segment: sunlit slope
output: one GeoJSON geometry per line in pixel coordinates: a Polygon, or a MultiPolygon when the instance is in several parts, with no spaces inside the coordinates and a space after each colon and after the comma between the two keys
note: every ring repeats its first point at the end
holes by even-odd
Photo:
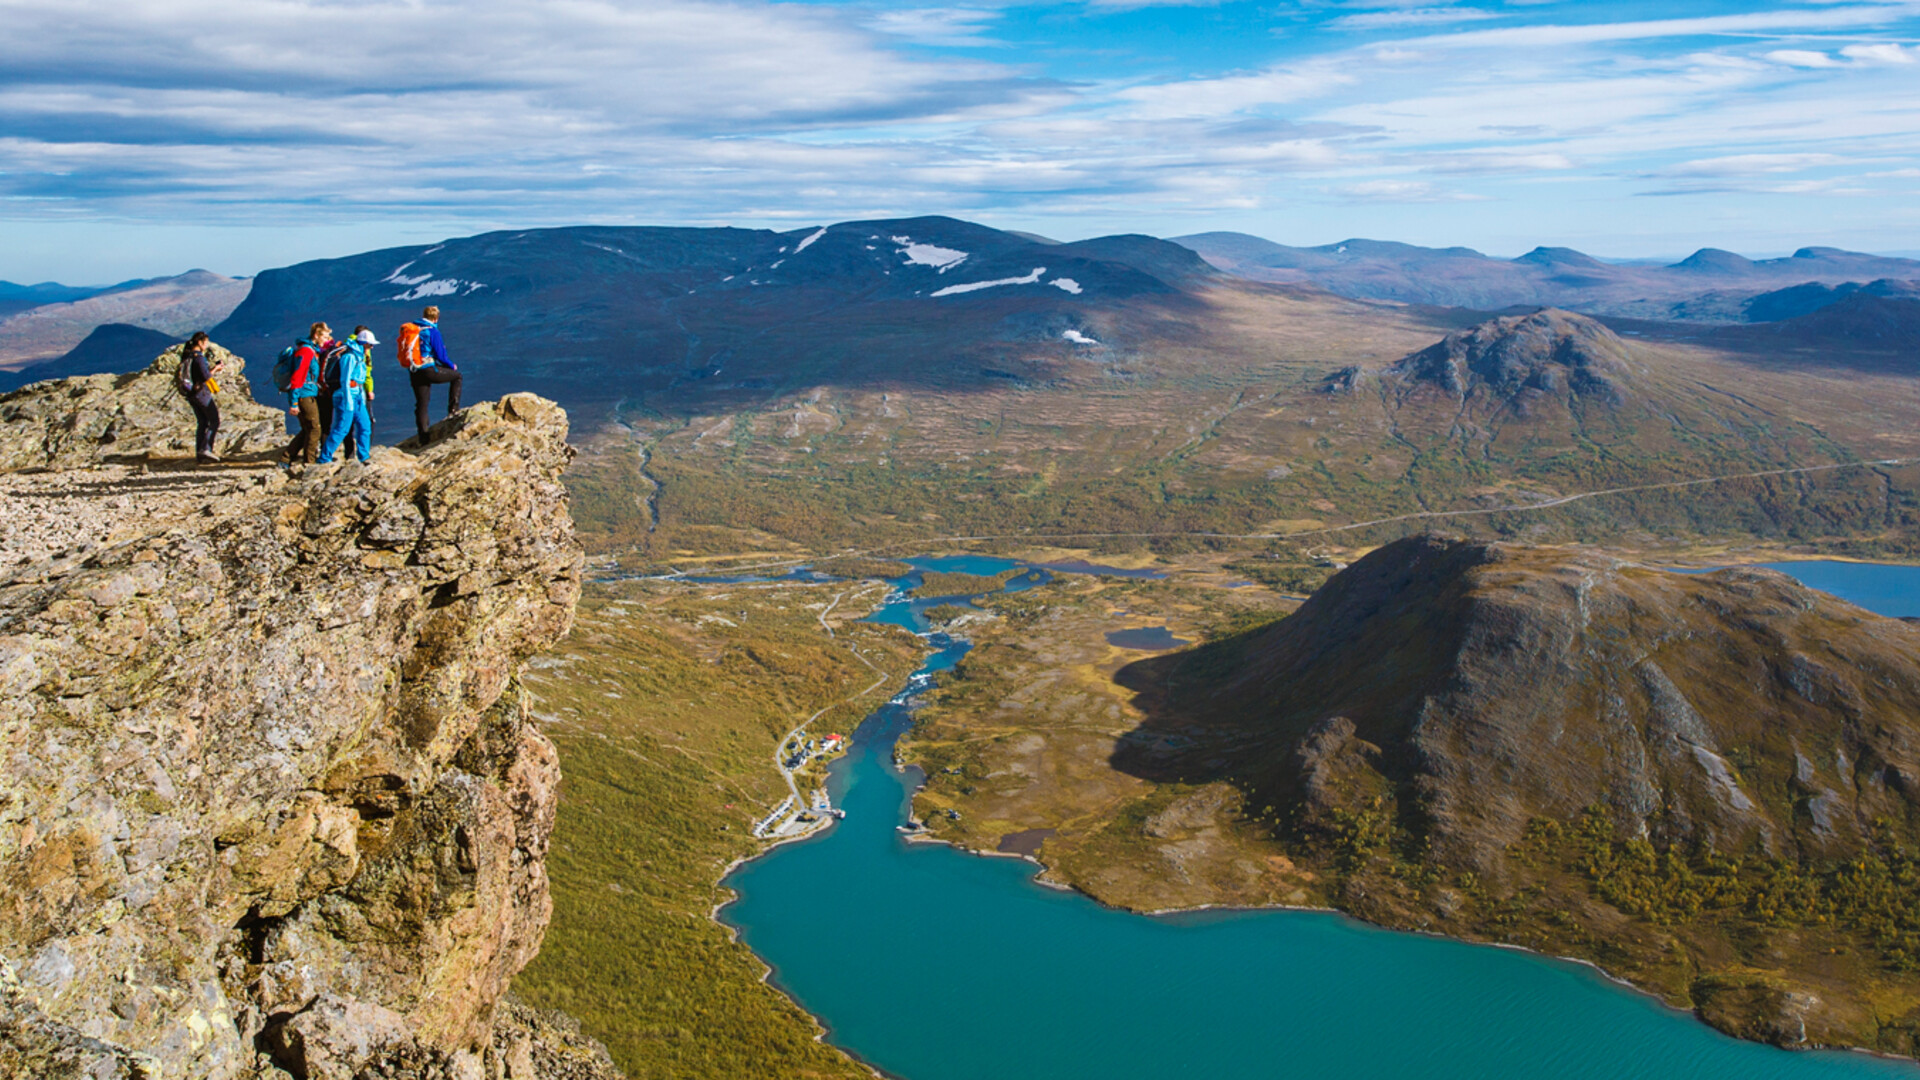
{"type": "Polygon", "coordinates": [[[1911,468],[1827,467],[1913,454],[1920,403],[1913,380],[1834,367],[1768,365],[1687,343],[1637,341],[1584,318],[1555,311],[1478,323],[1464,313],[1351,302],[1311,290],[1217,282],[1169,300],[1147,298],[1089,320],[1087,334],[1100,342],[1044,369],[1005,362],[1007,375],[963,394],[897,384],[889,389],[825,383],[750,408],[706,408],[689,415],[628,416],[661,482],[662,531],[649,537],[656,553],[728,542],[712,530],[745,525],[806,543],[959,535],[1142,533],[1296,534],[1407,514],[1496,511],[1617,488],[1639,489],[1537,513],[1492,512],[1448,521],[1452,527],[1497,533],[1546,528],[1545,536],[1716,535],[1897,540],[1913,509],[1911,468]],[[1651,489],[1647,486],[1720,477],[1748,477],[1704,486],[1651,489]]]}

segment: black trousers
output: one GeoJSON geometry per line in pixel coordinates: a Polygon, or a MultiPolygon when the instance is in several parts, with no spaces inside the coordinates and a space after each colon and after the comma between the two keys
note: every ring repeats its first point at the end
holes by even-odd
{"type": "Polygon", "coordinates": [[[332,428],[334,398],[332,389],[323,385],[318,395],[314,398],[319,416],[319,422],[317,426],[319,437],[323,442],[332,428]]]}
{"type": "Polygon", "coordinates": [[[196,457],[205,457],[213,455],[220,422],[219,410],[213,394],[203,390],[196,394],[188,395],[187,399],[195,414],[197,423],[196,438],[196,457]]]}
{"type": "Polygon", "coordinates": [[[428,414],[432,387],[437,384],[447,384],[449,388],[447,411],[448,417],[459,410],[462,390],[462,375],[458,370],[432,364],[411,371],[409,377],[415,400],[415,416],[418,433],[422,440],[426,437],[429,425],[428,414]]]}

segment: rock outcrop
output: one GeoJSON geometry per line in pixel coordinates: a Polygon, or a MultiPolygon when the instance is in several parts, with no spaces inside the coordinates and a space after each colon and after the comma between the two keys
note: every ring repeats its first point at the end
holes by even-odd
{"type": "MultiPolygon", "coordinates": [[[[109,461],[140,462],[151,456],[191,456],[195,429],[192,411],[174,387],[182,346],[175,346],[158,355],[147,368],[134,373],[78,376],[35,383],[0,397],[0,473],[31,468],[72,469],[109,461]]],[[[287,441],[283,412],[253,401],[242,358],[216,345],[211,354],[224,365],[218,400],[223,417],[216,452],[228,457],[263,451],[287,441]]]]}
{"type": "Polygon", "coordinates": [[[1555,309],[1545,309],[1528,316],[1497,318],[1455,333],[1428,348],[1407,356],[1389,369],[1388,376],[1405,393],[1432,386],[1459,400],[1477,393],[1514,404],[1522,412],[1533,399],[1583,396],[1611,402],[1619,397],[1618,378],[1627,369],[1625,344],[1607,328],[1592,319],[1555,309]]]}
{"type": "MultiPolygon", "coordinates": [[[[553,403],[522,393],[459,413],[414,453],[381,448],[369,464],[233,473],[222,487],[192,489],[198,511],[157,515],[154,525],[0,570],[0,829],[0,1073],[4,1076],[342,1080],[364,1076],[475,1078],[609,1075],[576,1035],[562,1054],[536,1037],[546,1023],[529,1013],[495,1024],[509,980],[538,950],[551,907],[543,865],[560,779],[553,745],[529,723],[517,674],[526,658],[568,632],[583,568],[559,476],[569,457],[566,414],[553,403]]],[[[164,356],[143,375],[66,380],[6,397],[6,468],[100,459],[103,449],[170,447],[192,420],[155,382],[171,371],[164,356]]],[[[244,383],[233,378],[225,401],[244,401],[244,383]]],[[[236,416],[234,440],[253,438],[236,416]]]]}

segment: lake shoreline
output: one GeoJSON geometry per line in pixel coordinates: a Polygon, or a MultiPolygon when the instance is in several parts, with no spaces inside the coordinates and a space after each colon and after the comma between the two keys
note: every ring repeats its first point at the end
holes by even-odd
{"type": "MultiPolygon", "coordinates": [[[[1658,1006],[1660,1011],[1702,1029],[1747,1044],[1791,1051],[1851,1051],[1873,1059],[1912,1064],[1920,1059],[1859,1046],[1804,1042],[1785,1046],[1740,1038],[1706,1024],[1695,1008],[1680,1005],[1585,958],[1560,955],[1509,942],[1483,940],[1430,930],[1372,921],[1332,906],[1287,904],[1242,905],[1208,904],[1143,910],[1104,903],[1074,885],[1043,877],[1056,869],[1033,854],[975,848],[919,830],[909,831],[896,827],[895,834],[904,846],[943,845],[965,854],[984,857],[1022,859],[1035,867],[1022,881],[1050,892],[1079,894],[1101,910],[1166,922],[1182,916],[1212,912],[1224,914],[1279,912],[1297,912],[1327,916],[1373,930],[1474,947],[1490,947],[1587,970],[1612,987],[1629,990],[1634,997],[1658,1006]]],[[[779,968],[755,951],[765,970],[762,980],[812,1018],[821,1032],[818,1037],[881,1077],[895,1077],[834,1038],[834,1028],[796,994],[780,985],[779,968]]],[[[819,839],[834,833],[837,822],[802,836],[782,838],[766,845],[761,851],[735,859],[720,876],[722,882],[743,866],[792,841],[819,839]]],[[[907,809],[906,820],[913,821],[911,806],[920,786],[907,783],[908,766],[902,766],[889,755],[884,766],[900,781],[907,809]]],[[[723,920],[721,911],[740,899],[731,889],[734,898],[713,906],[709,917],[727,927],[731,940],[741,941],[741,929],[723,920]]],[[[869,719],[891,704],[910,709],[908,694],[875,708],[869,719]]],[[[1751,563],[1713,562],[1706,569],[1761,564],[1759,558],[1751,563]]],[[[1864,559],[1830,558],[1825,561],[1887,565],[1864,559]]],[[[931,638],[935,630],[915,631],[923,639],[931,638]]],[[[890,594],[886,600],[898,601],[912,598],[890,594]]],[[[908,683],[928,673],[918,669],[908,683]]]]}

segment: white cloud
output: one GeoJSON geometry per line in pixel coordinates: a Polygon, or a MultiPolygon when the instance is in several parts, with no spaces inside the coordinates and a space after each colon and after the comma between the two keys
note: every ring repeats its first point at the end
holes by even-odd
{"type": "Polygon", "coordinates": [[[1471,8],[1447,7],[1418,7],[1361,13],[1335,18],[1329,25],[1339,29],[1366,30],[1436,25],[1501,18],[1503,13],[1471,8]]]}
{"type": "Polygon", "coordinates": [[[987,37],[988,26],[999,18],[999,12],[976,8],[911,8],[884,11],[875,15],[872,25],[881,32],[920,44],[948,46],[982,46],[1000,44],[987,37]]]}
{"type": "Polygon", "coordinates": [[[1679,177],[1742,177],[1797,172],[1812,168],[1843,164],[1845,159],[1832,154],[1818,153],[1775,154],[1736,155],[1688,161],[1663,171],[1663,175],[1679,177]]]}
{"type": "Polygon", "coordinates": [[[1841,49],[1841,54],[1851,60],[1861,63],[1886,64],[1914,64],[1920,51],[1920,47],[1906,47],[1893,43],[1875,43],[1850,45],[1841,49]]]}
{"type": "Polygon", "coordinates": [[[1764,54],[1765,58],[1779,64],[1800,68],[1824,68],[1840,66],[1840,62],[1828,54],[1822,52],[1793,49],[1771,51],[1764,54]]]}
{"type": "Polygon", "coordinates": [[[1382,179],[1357,182],[1335,188],[1336,193],[1352,200],[1375,202],[1395,202],[1418,203],[1461,201],[1475,201],[1483,197],[1464,193],[1448,191],[1424,181],[1382,179]]]}

